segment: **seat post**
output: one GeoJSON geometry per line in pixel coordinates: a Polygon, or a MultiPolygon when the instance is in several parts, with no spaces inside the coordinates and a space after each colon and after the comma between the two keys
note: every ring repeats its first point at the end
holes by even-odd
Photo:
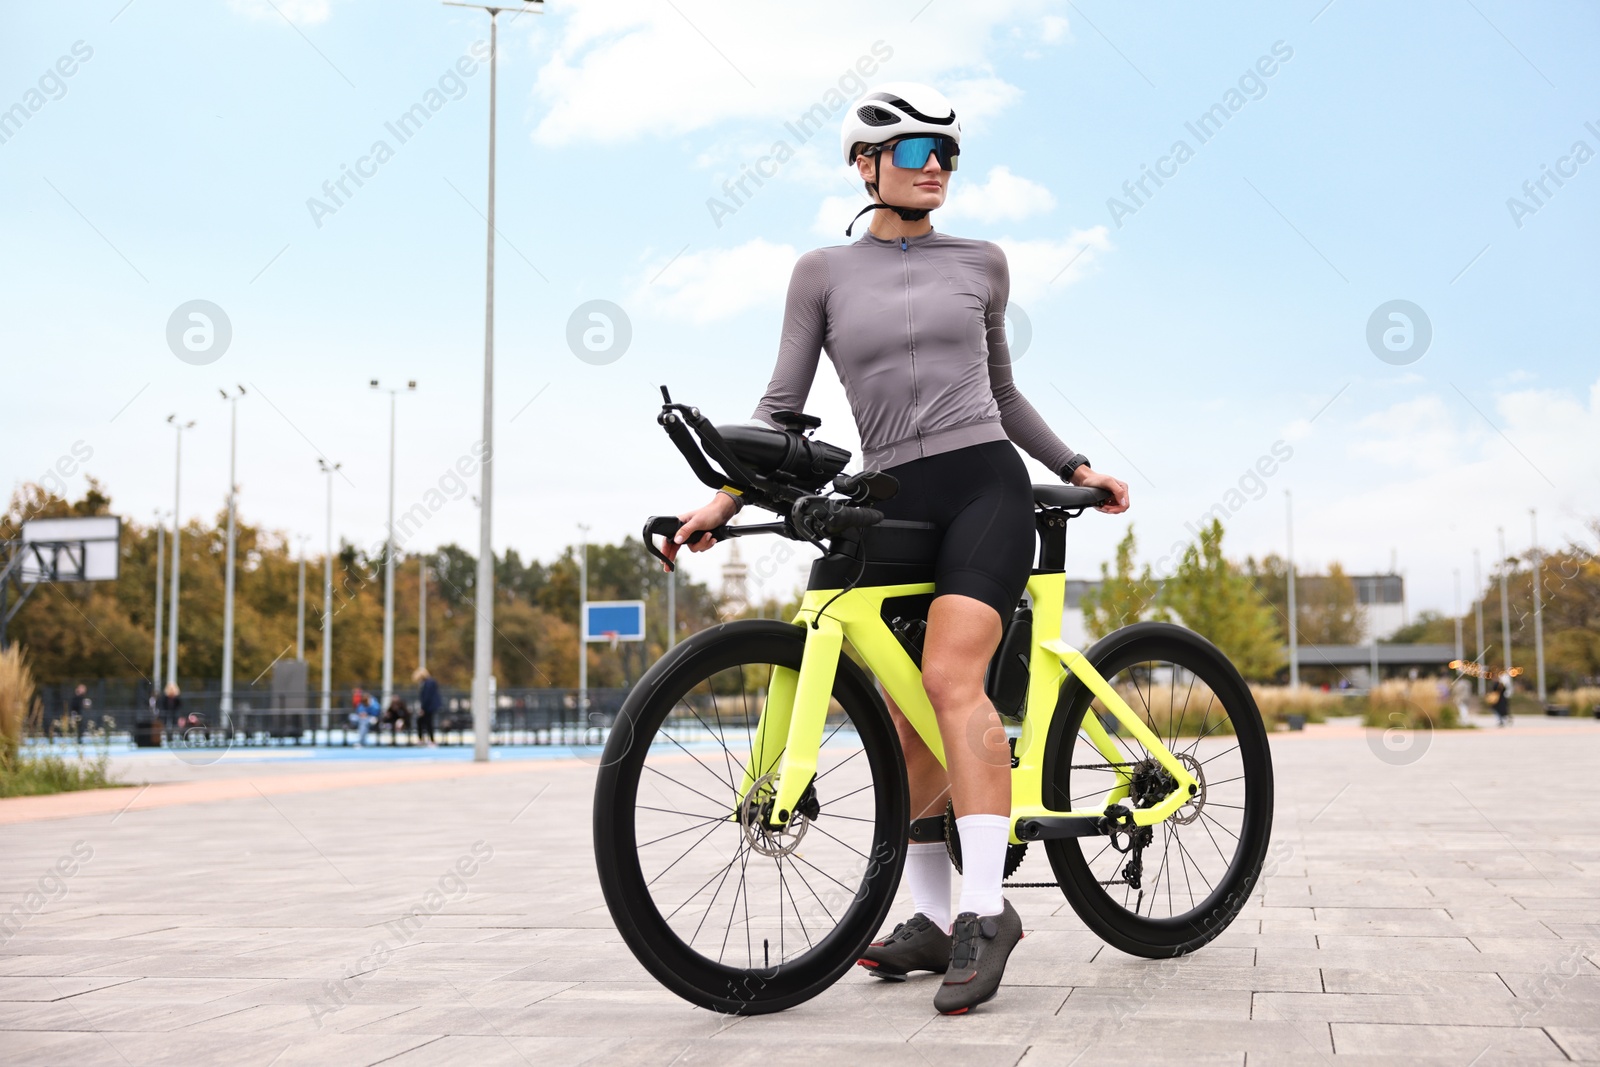
{"type": "Polygon", "coordinates": [[[1036,511],[1036,529],[1039,541],[1038,564],[1036,572],[1062,572],[1065,568],[1065,545],[1066,527],[1069,515],[1064,509],[1042,508],[1036,511]]]}

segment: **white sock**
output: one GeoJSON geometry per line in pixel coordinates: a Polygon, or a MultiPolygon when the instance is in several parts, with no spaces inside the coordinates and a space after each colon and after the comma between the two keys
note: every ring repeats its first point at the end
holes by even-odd
{"type": "Polygon", "coordinates": [[[988,814],[974,814],[958,818],[956,822],[961,842],[963,877],[958,913],[972,912],[982,916],[994,915],[1003,911],[1004,901],[1001,884],[1011,822],[1007,816],[988,814]]]}
{"type": "Polygon", "coordinates": [[[904,868],[906,881],[911,894],[915,911],[923,914],[942,930],[948,933],[951,927],[951,899],[950,876],[953,868],[944,842],[910,842],[904,868]]]}

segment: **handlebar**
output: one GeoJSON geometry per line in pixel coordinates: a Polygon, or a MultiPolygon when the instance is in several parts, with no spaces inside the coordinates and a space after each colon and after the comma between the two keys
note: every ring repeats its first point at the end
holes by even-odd
{"type": "MultiPolygon", "coordinates": [[[[654,536],[659,535],[668,539],[673,538],[683,525],[683,521],[674,516],[651,516],[644,525],[642,539],[647,550],[663,562],[669,571],[675,570],[675,564],[655,545],[654,536]]],[[[702,537],[708,535],[719,541],[730,536],[729,527],[723,525],[710,530],[698,531],[697,536],[684,544],[685,549],[702,537]]]]}

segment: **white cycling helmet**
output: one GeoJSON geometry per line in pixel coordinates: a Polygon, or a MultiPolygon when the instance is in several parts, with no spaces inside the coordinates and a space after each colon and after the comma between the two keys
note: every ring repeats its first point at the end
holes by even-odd
{"type": "Polygon", "coordinates": [[[960,144],[961,126],[949,101],[935,89],[919,83],[899,82],[885,84],[870,91],[854,103],[846,113],[841,130],[842,153],[847,164],[854,164],[858,152],[856,146],[876,144],[896,137],[919,133],[949,136],[960,144]]]}
{"type": "MultiPolygon", "coordinates": [[[[959,148],[961,125],[950,102],[936,90],[920,83],[896,82],[877,86],[851,105],[845,115],[841,130],[841,147],[846,163],[853,166],[861,148],[908,135],[925,134],[950,137],[959,148]]],[[[865,184],[878,201],[859,211],[844,233],[850,237],[855,222],[865,213],[878,209],[891,209],[905,221],[918,221],[928,214],[928,210],[905,208],[883,202],[875,181],[865,184]]]]}

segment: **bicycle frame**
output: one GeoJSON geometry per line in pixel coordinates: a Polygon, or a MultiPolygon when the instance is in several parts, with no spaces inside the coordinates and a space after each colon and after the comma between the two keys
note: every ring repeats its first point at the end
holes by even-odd
{"type": "MultiPolygon", "coordinates": [[[[815,775],[833,683],[844,640],[848,639],[940,763],[948,765],[940,732],[917,665],[881,617],[882,603],[889,598],[934,592],[933,583],[861,587],[842,594],[837,590],[808,590],[792,622],[806,626],[806,643],[799,671],[775,666],[739,794],[745,797],[759,779],[776,771],[777,782],[768,823],[775,827],[786,824],[815,775]]],[[[1062,684],[1068,672],[1087,686],[1131,736],[1142,744],[1178,786],[1155,806],[1130,808],[1131,824],[1144,827],[1163,821],[1188,801],[1198,782],[1078,650],[1061,641],[1060,626],[1064,603],[1065,573],[1052,571],[1032,574],[1026,588],[1033,607],[1033,632],[1025,713],[1012,776],[1011,842],[1018,843],[1017,827],[1026,820],[1042,818],[1094,820],[1072,836],[1099,834],[1111,807],[1130,795],[1131,772],[1119,766],[1118,781],[1095,807],[1056,812],[1043,804],[1044,751],[1062,684]]],[[[1094,714],[1085,715],[1081,730],[1109,764],[1122,764],[1127,758],[1094,714]]]]}

